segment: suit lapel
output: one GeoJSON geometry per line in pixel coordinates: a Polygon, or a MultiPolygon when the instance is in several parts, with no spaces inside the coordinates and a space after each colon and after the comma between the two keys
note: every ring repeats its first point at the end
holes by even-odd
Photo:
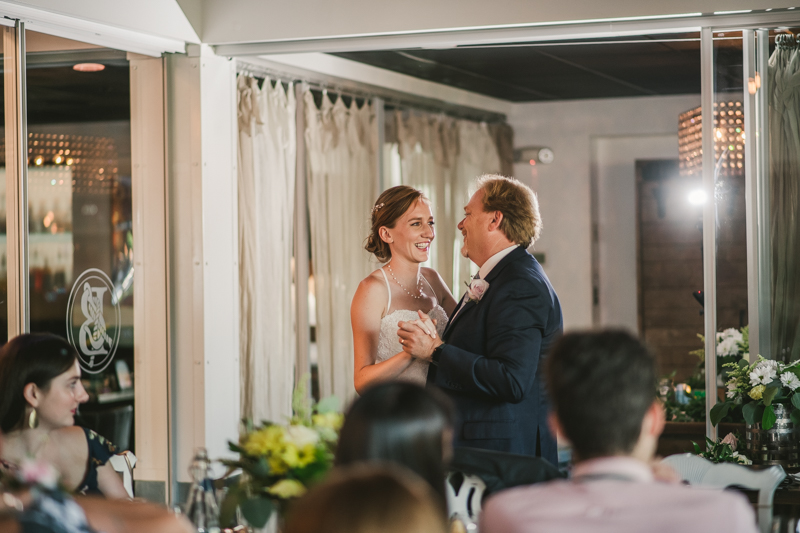
{"type": "MultiPolygon", "coordinates": [[[[462,318],[464,314],[477,304],[475,301],[466,301],[457,312],[449,323],[445,329],[443,336],[443,341],[445,337],[446,338],[450,330],[455,322],[462,318]]],[[[463,301],[466,297],[466,291],[462,299],[463,301]]]]}
{"type": "MultiPolygon", "coordinates": [[[[491,283],[501,272],[507,265],[528,253],[524,248],[518,247],[501,260],[491,271],[487,276],[485,280],[490,286],[487,290],[491,290],[491,283]]],[[[466,290],[458,306],[456,308],[457,312],[455,313],[453,318],[448,324],[442,336],[443,340],[447,339],[451,329],[456,322],[463,317],[463,315],[479,302],[473,301],[464,302],[462,309],[458,310],[466,296],[466,290]]]]}

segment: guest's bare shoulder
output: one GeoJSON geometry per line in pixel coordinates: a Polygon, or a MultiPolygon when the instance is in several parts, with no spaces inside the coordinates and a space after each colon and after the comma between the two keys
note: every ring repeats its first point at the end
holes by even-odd
{"type": "Polygon", "coordinates": [[[75,464],[84,465],[88,457],[88,446],[85,431],[82,427],[76,426],[71,426],[54,430],[50,432],[48,442],[49,451],[53,455],[57,456],[63,466],[70,466],[75,464]]]}

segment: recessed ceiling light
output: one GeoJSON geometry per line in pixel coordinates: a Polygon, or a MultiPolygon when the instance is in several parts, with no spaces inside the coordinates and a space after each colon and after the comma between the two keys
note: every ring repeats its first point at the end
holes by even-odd
{"type": "Polygon", "coordinates": [[[101,71],[105,69],[105,65],[97,63],[81,63],[73,65],[73,70],[81,72],[96,72],[101,71]]]}

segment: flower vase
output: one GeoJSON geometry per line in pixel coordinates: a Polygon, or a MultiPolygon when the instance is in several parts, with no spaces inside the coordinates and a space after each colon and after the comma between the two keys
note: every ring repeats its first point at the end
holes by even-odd
{"type": "Polygon", "coordinates": [[[800,428],[795,427],[790,418],[790,410],[784,405],[775,403],[773,406],[776,418],[774,426],[768,430],[762,429],[760,423],[746,425],[745,438],[746,454],[752,461],[754,465],[762,465],[766,466],[779,465],[788,471],[792,470],[796,471],[800,469],[800,428]]]}

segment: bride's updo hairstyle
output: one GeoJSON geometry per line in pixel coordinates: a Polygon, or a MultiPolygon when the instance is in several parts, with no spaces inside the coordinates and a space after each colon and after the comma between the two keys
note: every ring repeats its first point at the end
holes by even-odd
{"type": "Polygon", "coordinates": [[[374,255],[379,261],[386,262],[391,258],[391,252],[388,244],[380,238],[379,231],[381,227],[394,228],[397,220],[420,199],[428,201],[423,192],[408,186],[400,185],[385,190],[378,198],[372,210],[371,219],[371,231],[366,240],[365,249],[374,255]]]}

